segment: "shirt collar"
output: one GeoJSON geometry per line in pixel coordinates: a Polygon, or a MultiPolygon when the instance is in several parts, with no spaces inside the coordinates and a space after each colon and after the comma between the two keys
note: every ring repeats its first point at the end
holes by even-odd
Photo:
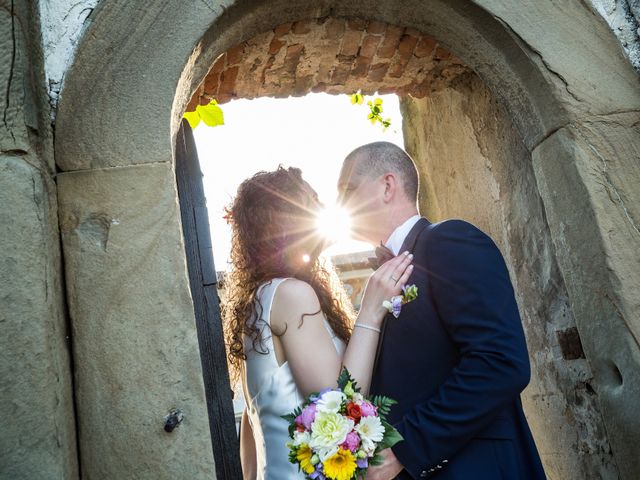
{"type": "Polygon", "coordinates": [[[415,224],[420,220],[421,216],[417,214],[408,219],[394,230],[386,241],[385,246],[391,250],[394,255],[398,255],[401,248],[407,236],[415,224]]]}

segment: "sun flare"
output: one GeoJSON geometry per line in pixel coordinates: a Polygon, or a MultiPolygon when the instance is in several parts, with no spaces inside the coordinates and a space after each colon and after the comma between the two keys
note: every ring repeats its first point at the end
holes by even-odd
{"type": "Polygon", "coordinates": [[[351,220],[347,211],[337,205],[330,205],[320,212],[317,218],[317,228],[322,235],[333,243],[345,242],[350,239],[351,224],[351,220]]]}

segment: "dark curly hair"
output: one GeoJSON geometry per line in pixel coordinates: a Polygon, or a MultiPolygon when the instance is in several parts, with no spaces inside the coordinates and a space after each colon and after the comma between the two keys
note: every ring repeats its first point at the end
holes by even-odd
{"type": "MultiPolygon", "coordinates": [[[[318,257],[325,243],[315,230],[315,217],[321,206],[316,193],[308,183],[303,180],[300,169],[279,167],[273,172],[259,172],[246,180],[239,186],[235,199],[226,209],[226,218],[232,228],[231,269],[225,280],[225,292],[222,304],[222,310],[225,323],[225,338],[232,382],[237,383],[242,363],[246,358],[243,346],[243,338],[246,334],[253,342],[253,349],[264,354],[269,353],[261,341],[260,330],[255,324],[255,319],[260,317],[263,309],[255,295],[259,286],[275,278],[291,277],[307,282],[315,291],[319,299],[321,308],[335,334],[345,342],[349,340],[351,327],[355,316],[353,308],[330,262],[318,257]]],[[[312,315],[318,312],[309,312],[302,316],[312,315]]],[[[279,336],[285,332],[272,332],[279,336]]]]}

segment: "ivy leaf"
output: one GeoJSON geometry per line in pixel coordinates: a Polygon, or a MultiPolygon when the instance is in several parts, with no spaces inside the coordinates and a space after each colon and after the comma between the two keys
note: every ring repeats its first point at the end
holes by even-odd
{"type": "Polygon", "coordinates": [[[191,128],[191,129],[195,129],[200,122],[201,119],[199,114],[195,111],[191,112],[186,112],[184,113],[184,117],[188,122],[191,128]]]}
{"type": "Polygon", "coordinates": [[[208,105],[204,106],[199,105],[196,107],[196,111],[199,115],[203,122],[207,125],[212,127],[224,124],[224,116],[221,108],[217,104],[216,100],[212,100],[208,105]]]}
{"type": "Polygon", "coordinates": [[[358,92],[351,95],[351,103],[354,104],[362,105],[364,101],[364,96],[359,92],[358,92]]]}

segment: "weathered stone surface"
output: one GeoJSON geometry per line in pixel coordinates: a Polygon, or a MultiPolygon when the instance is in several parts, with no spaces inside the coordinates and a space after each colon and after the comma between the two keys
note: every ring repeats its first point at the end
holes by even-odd
{"type": "Polygon", "coordinates": [[[636,71],[640,71],[640,29],[639,25],[640,17],[640,1],[636,0],[589,0],[593,6],[609,25],[612,31],[618,39],[631,63],[635,66],[636,71]]]}
{"type": "Polygon", "coordinates": [[[55,184],[21,157],[0,155],[0,264],[0,402],[3,417],[3,433],[0,437],[0,478],[9,480],[74,479],[78,474],[69,351],[61,285],[61,266],[56,211],[55,184]]]}
{"type": "Polygon", "coordinates": [[[157,164],[64,174],[58,177],[61,225],[76,368],[76,390],[83,477],[99,479],[132,478],[169,479],[210,479],[215,473],[194,316],[189,290],[174,174],[170,163],[157,164]],[[163,430],[165,416],[176,407],[184,413],[184,421],[170,434],[163,430]]]}
{"type": "Polygon", "coordinates": [[[452,88],[444,90],[424,99],[403,101],[403,126],[407,150],[412,153],[421,171],[421,212],[434,221],[450,218],[462,218],[472,222],[491,235],[505,256],[517,296],[528,344],[532,368],[532,381],[522,396],[526,413],[549,478],[581,480],[587,478],[618,479],[598,403],[589,386],[593,375],[586,359],[564,360],[557,332],[576,326],[562,276],[556,262],[555,253],[531,163],[531,158],[518,133],[510,124],[510,119],[479,79],[474,76],[452,88]]]}
{"type": "Polygon", "coordinates": [[[597,117],[562,129],[552,135],[533,152],[534,166],[559,260],[585,353],[593,369],[594,377],[593,385],[601,406],[612,448],[622,478],[630,480],[638,477],[640,466],[638,447],[640,443],[640,418],[637,411],[640,394],[640,232],[640,164],[640,114],[631,113],[597,117]]]}

